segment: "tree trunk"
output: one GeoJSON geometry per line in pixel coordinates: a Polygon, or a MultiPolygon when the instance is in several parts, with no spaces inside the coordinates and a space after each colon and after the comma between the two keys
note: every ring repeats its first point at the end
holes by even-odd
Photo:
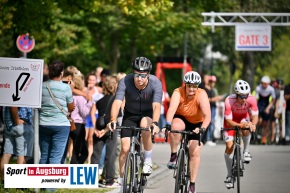
{"type": "Polygon", "coordinates": [[[119,39],[119,31],[115,31],[112,36],[113,41],[112,42],[112,57],[110,61],[111,61],[111,65],[110,63],[111,68],[111,72],[113,73],[117,73],[118,71],[118,63],[120,56],[121,52],[120,54],[119,39]]]}
{"type": "Polygon", "coordinates": [[[255,70],[254,53],[252,52],[246,51],[243,55],[243,79],[248,82],[251,87],[251,90],[255,89],[254,88],[254,78],[255,70]]]}

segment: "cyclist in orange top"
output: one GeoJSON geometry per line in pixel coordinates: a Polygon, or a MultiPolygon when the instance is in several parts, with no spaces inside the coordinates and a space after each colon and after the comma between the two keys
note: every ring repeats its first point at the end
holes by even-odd
{"type": "MultiPolygon", "coordinates": [[[[166,116],[167,126],[165,127],[171,127],[172,130],[191,130],[197,134],[189,136],[189,145],[190,167],[190,184],[189,193],[195,193],[195,183],[199,166],[200,160],[200,154],[201,146],[198,145],[199,135],[200,129],[202,133],[208,126],[210,122],[211,116],[210,106],[209,101],[207,94],[204,89],[198,88],[198,87],[201,82],[201,77],[196,71],[190,71],[185,74],[184,79],[185,86],[180,87],[175,89],[172,95],[168,111],[166,116]]],[[[180,141],[180,134],[176,133],[169,133],[170,140],[171,154],[170,160],[167,165],[169,169],[173,169],[176,167],[177,151],[177,147],[180,141]]]]}
{"type": "MultiPolygon", "coordinates": [[[[250,94],[250,86],[246,81],[242,80],[238,80],[235,84],[234,88],[235,94],[230,95],[226,98],[225,102],[224,119],[224,127],[227,128],[235,127],[237,126],[241,128],[250,128],[250,131],[253,132],[256,130],[256,125],[258,122],[258,112],[257,101],[255,97],[250,94]]],[[[224,138],[226,143],[226,147],[224,156],[227,169],[227,176],[225,182],[225,186],[228,188],[233,188],[232,167],[233,154],[234,144],[234,139],[235,131],[231,130],[232,131],[224,131],[224,138]]],[[[250,142],[251,134],[247,129],[241,132],[243,136],[242,138],[244,146],[243,159],[247,162],[251,162],[251,156],[248,149],[250,142]]]]}

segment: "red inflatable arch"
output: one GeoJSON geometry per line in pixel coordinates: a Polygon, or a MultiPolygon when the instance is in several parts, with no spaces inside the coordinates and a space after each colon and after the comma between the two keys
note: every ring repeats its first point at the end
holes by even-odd
{"type": "MultiPolygon", "coordinates": [[[[192,68],[190,64],[188,63],[180,63],[172,62],[174,63],[166,62],[158,62],[157,65],[155,74],[157,78],[158,78],[161,80],[162,86],[164,92],[167,92],[166,79],[164,70],[167,69],[184,69],[184,73],[185,73],[192,70],[192,68]]],[[[164,138],[156,138],[155,136],[155,142],[160,143],[166,142],[164,140],[164,138]]],[[[164,105],[165,114],[167,112],[168,106],[170,104],[166,103],[164,105]]],[[[169,140],[168,141],[169,143],[169,140]]]]}
{"type": "Polygon", "coordinates": [[[160,79],[162,84],[163,91],[167,91],[166,83],[165,72],[164,74],[164,69],[183,69],[184,67],[184,73],[185,73],[192,70],[192,68],[190,64],[188,63],[174,63],[162,62],[158,62],[157,65],[156,70],[156,74],[155,72],[156,77],[160,79]]]}

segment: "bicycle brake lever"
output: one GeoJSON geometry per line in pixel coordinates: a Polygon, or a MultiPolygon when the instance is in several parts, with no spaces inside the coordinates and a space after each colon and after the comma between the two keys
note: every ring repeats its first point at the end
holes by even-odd
{"type": "Polygon", "coordinates": [[[164,139],[166,143],[168,140],[168,131],[169,130],[165,129],[165,134],[164,139]]]}
{"type": "Polygon", "coordinates": [[[154,128],[153,126],[150,127],[151,131],[151,137],[152,143],[155,143],[154,136],[153,132],[154,128]]]}
{"type": "Polygon", "coordinates": [[[253,136],[253,140],[256,140],[256,133],[255,132],[251,132],[252,136],[253,136]]]}
{"type": "Polygon", "coordinates": [[[198,143],[199,147],[201,144],[201,140],[202,136],[200,132],[199,134],[199,139],[198,143]]]}
{"type": "Polygon", "coordinates": [[[221,129],[220,132],[221,140],[223,141],[224,140],[223,135],[223,129],[221,129]]]}

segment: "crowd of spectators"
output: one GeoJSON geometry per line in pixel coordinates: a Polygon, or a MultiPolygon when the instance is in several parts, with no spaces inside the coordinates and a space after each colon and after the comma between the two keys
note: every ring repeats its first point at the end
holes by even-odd
{"type": "MultiPolygon", "coordinates": [[[[43,66],[42,101],[39,111],[39,123],[33,123],[33,109],[29,107],[0,107],[1,115],[0,127],[2,132],[1,153],[1,180],[4,184],[4,164],[9,163],[12,156],[16,158],[18,164],[32,163],[27,161],[33,158],[34,131],[33,124],[39,124],[39,139],[40,159],[34,161],[34,163],[47,164],[95,164],[106,165],[103,176],[108,187],[117,182],[119,177],[117,159],[120,148],[119,135],[116,131],[111,138],[101,129],[97,130],[95,123],[100,113],[104,113],[104,105],[108,102],[109,98],[114,97],[118,82],[122,78],[127,75],[125,73],[111,74],[110,70],[99,67],[85,75],[74,66],[66,66],[62,61],[55,61],[50,64],[43,66]],[[70,116],[74,121],[76,126],[76,130],[70,132],[70,123],[67,116],[70,116]],[[104,144],[107,144],[107,151],[102,151],[104,144]]],[[[53,187],[46,190],[52,192],[57,190],[53,187]]],[[[120,122],[122,119],[122,112],[120,112],[120,122]]],[[[110,112],[111,105],[109,105],[108,112],[110,112]]]]}
{"type": "MultiPolygon", "coordinates": [[[[110,70],[99,67],[85,75],[74,66],[66,66],[60,61],[55,61],[48,65],[44,65],[42,91],[42,104],[39,110],[39,123],[33,123],[33,112],[31,108],[27,107],[0,107],[1,115],[0,128],[2,128],[1,155],[1,180],[4,181],[4,164],[8,164],[12,156],[16,156],[17,164],[25,164],[33,156],[33,141],[34,135],[33,124],[39,124],[39,130],[40,164],[58,164],[62,163],[79,164],[95,164],[104,165],[103,173],[99,184],[102,186],[117,186],[119,175],[119,166],[117,158],[120,152],[120,133],[116,130],[112,133],[106,131],[106,128],[97,128],[96,121],[100,115],[109,114],[116,91],[118,83],[121,79],[125,77],[126,73],[111,74],[110,70]],[[76,125],[76,131],[70,131],[70,123],[66,115],[70,115],[76,125]],[[61,106],[68,114],[63,113],[53,98],[57,100],[61,106]]],[[[278,143],[290,144],[290,84],[284,86],[283,81],[279,79],[271,81],[270,77],[265,76],[261,78],[261,82],[252,93],[258,100],[259,115],[258,132],[260,128],[261,144],[271,144],[275,143],[275,134],[279,132],[279,138],[278,143]],[[284,112],[286,119],[285,135],[283,137],[281,117],[284,112]],[[279,124],[279,131],[277,131],[276,127],[277,119],[279,124]]],[[[217,108],[217,104],[223,101],[227,94],[219,95],[215,86],[217,82],[217,77],[213,75],[204,75],[201,86],[206,92],[209,98],[211,110],[211,121],[202,141],[209,146],[216,146],[214,134],[217,108]]],[[[164,105],[160,122],[160,128],[164,127],[164,117],[168,106],[164,105]]],[[[117,122],[120,126],[122,122],[124,104],[121,107],[117,122]]],[[[170,97],[167,92],[163,92],[163,103],[169,103],[170,97]]],[[[106,122],[109,122],[109,116],[106,116],[106,122]]]]}

